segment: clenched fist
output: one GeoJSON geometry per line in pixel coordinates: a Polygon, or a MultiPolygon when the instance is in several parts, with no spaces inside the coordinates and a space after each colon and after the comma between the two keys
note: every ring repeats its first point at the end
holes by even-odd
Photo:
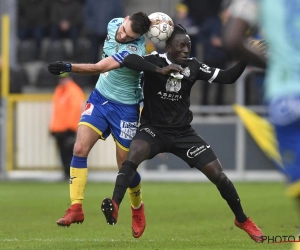
{"type": "Polygon", "coordinates": [[[57,62],[50,63],[47,68],[50,73],[55,75],[59,75],[66,72],[71,72],[72,67],[71,63],[60,61],[55,61],[57,62]]]}

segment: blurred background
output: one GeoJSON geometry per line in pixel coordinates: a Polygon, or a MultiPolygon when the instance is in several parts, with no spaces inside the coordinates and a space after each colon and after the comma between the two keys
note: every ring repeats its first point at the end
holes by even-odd
{"type": "MultiPolygon", "coordinates": [[[[54,139],[49,130],[52,96],[59,79],[47,72],[47,63],[58,60],[81,63],[95,63],[101,59],[101,48],[106,35],[106,28],[108,21],[115,17],[123,17],[138,11],[143,11],[148,14],[155,12],[163,12],[169,15],[176,24],[180,23],[187,29],[192,41],[192,55],[210,66],[227,69],[234,61],[222,47],[221,32],[227,16],[227,8],[230,1],[214,0],[100,0],[0,0],[1,31],[0,38],[1,48],[0,59],[1,89],[0,124],[0,179],[33,179],[53,181],[63,179],[63,172],[58,150],[54,139]]],[[[233,180],[279,180],[283,178],[277,170],[272,152],[275,143],[270,134],[270,129],[266,124],[266,108],[262,100],[264,72],[256,67],[249,65],[236,84],[223,86],[198,81],[195,85],[191,94],[191,109],[194,113],[193,125],[199,134],[205,138],[215,151],[228,175],[233,180]]],[[[207,180],[203,175],[195,175],[183,161],[170,154],[161,154],[139,166],[144,180],[186,181],[207,180]]],[[[115,148],[112,138],[108,138],[108,142],[99,141],[89,154],[88,164],[90,172],[89,180],[114,181],[116,173],[115,148]]],[[[97,81],[97,77],[70,73],[71,78],[81,87],[87,97],[97,81]]],[[[148,41],[147,52],[155,50],[162,52],[164,44],[154,44],[148,41]]],[[[248,35],[254,38],[260,38],[260,31],[257,30],[248,35]]]]}

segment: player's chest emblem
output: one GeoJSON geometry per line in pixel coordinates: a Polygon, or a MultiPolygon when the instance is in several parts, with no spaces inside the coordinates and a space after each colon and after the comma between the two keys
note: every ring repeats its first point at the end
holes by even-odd
{"type": "Polygon", "coordinates": [[[181,81],[182,80],[178,79],[172,77],[169,77],[168,81],[167,79],[166,87],[166,91],[169,92],[175,92],[177,93],[181,88],[181,81]]]}
{"type": "Polygon", "coordinates": [[[183,75],[187,77],[191,76],[190,75],[190,69],[191,68],[187,67],[186,68],[185,67],[181,73],[183,75]]]}

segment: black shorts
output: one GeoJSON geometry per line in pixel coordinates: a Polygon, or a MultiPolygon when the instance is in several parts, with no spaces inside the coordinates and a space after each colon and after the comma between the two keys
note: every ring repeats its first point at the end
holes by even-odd
{"type": "Polygon", "coordinates": [[[195,130],[190,126],[182,130],[166,130],[158,129],[152,126],[146,125],[141,125],[137,131],[136,135],[134,136],[133,140],[140,139],[147,142],[150,145],[151,151],[149,159],[153,158],[155,156],[160,153],[166,152],[171,153],[177,156],[183,160],[192,168],[200,168],[217,159],[217,158],[210,146],[205,141],[201,136],[197,134],[195,130]]]}

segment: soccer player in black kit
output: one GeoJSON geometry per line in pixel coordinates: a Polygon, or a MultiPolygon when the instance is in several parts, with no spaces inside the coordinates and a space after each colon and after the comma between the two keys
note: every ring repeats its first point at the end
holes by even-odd
{"type": "Polygon", "coordinates": [[[144,72],[144,105],[141,115],[139,128],[130,145],[129,153],[117,176],[112,199],[107,197],[102,201],[101,208],[108,224],[113,225],[117,222],[119,206],[133,178],[140,163],[147,159],[151,159],[158,154],[164,152],[172,153],[185,161],[192,168],[198,168],[217,188],[221,195],[225,199],[235,216],[234,221],[235,225],[247,232],[252,239],[257,242],[262,242],[263,233],[243,211],[238,194],[233,184],[226,175],[218,159],[212,149],[191,126],[193,116],[190,110],[190,94],[192,87],[197,80],[205,80],[211,83],[215,82],[219,84],[231,84],[235,82],[245,69],[247,61],[242,59],[229,69],[225,70],[210,67],[194,58],[189,58],[191,47],[191,41],[185,30],[181,25],[176,25],[171,37],[166,42],[166,54],[152,54],[142,57],[133,54],[126,57],[123,66],[144,72]]]}

